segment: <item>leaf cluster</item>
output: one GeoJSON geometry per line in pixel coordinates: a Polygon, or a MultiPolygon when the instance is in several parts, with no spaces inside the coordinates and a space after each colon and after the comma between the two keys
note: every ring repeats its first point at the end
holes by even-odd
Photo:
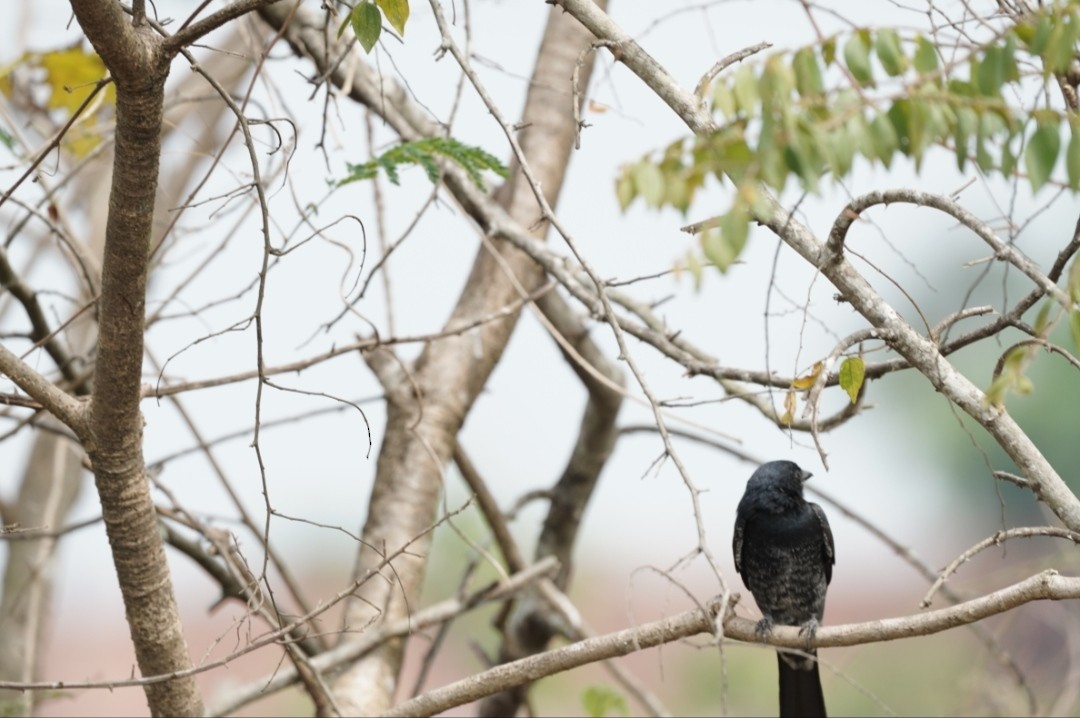
{"type": "Polygon", "coordinates": [[[346,27],[351,26],[358,41],[366,53],[371,53],[381,34],[383,17],[400,35],[404,36],[404,29],[410,13],[408,0],[363,0],[354,6],[339,27],[338,38],[342,35],[346,27]]]}
{"type": "Polygon", "coordinates": [[[816,192],[823,177],[843,178],[849,174],[857,156],[888,168],[899,155],[913,160],[917,171],[930,147],[943,147],[954,153],[961,172],[972,163],[982,172],[1014,176],[1021,170],[1035,192],[1047,183],[1062,156],[1065,167],[1064,185],[1080,190],[1080,117],[1047,107],[1029,111],[1015,108],[1004,99],[1041,74],[1042,83],[1069,71],[1080,37],[1080,2],[1058,3],[1002,30],[989,42],[947,65],[935,40],[920,34],[904,36],[892,29],[858,29],[846,37],[834,36],[819,44],[769,56],[762,63],[745,65],[714,83],[711,102],[721,127],[711,135],[679,139],[661,152],[624,167],[616,182],[616,194],[623,210],[640,197],[650,208],[672,207],[685,214],[708,176],[731,179],[737,189],[732,207],[699,236],[707,260],[724,272],[740,254],[747,238],[749,222],[767,212],[756,188],[762,184],[778,192],[795,180],[805,191],[816,192]],[[1042,68],[1024,75],[1020,68],[1042,68]]]}
{"type": "Polygon", "coordinates": [[[401,143],[372,160],[359,164],[347,164],[348,175],[337,182],[337,186],[374,178],[381,167],[391,183],[398,185],[400,181],[398,169],[402,165],[419,165],[433,183],[439,182],[440,174],[437,158],[442,157],[455,163],[466,172],[479,189],[486,189],[481,172],[489,170],[505,178],[509,171],[498,159],[480,148],[465,144],[451,137],[435,137],[401,143]]]}
{"type": "MultiPolygon", "coordinates": [[[[825,366],[822,361],[817,361],[807,373],[794,379],[785,395],[784,404],[784,411],[779,420],[782,425],[789,426],[793,424],[798,403],[797,392],[806,392],[812,389],[818,381],[825,366]]],[[[864,384],[865,376],[865,361],[861,355],[845,357],[838,370],[838,381],[841,388],[848,396],[852,405],[857,403],[864,384]]]]}
{"type": "MultiPolygon", "coordinates": [[[[107,75],[104,63],[96,53],[78,41],[72,45],[47,52],[27,52],[10,64],[0,69],[0,94],[10,99],[17,95],[21,103],[32,105],[37,111],[48,113],[61,123],[67,122],[82,106],[90,94],[107,75]]],[[[78,157],[86,156],[103,140],[100,122],[115,103],[115,87],[110,83],[99,96],[101,100],[91,105],[92,115],[84,112],[83,119],[65,135],[64,147],[78,157]]],[[[14,145],[13,137],[0,127],[0,142],[10,148],[14,145]]]]}

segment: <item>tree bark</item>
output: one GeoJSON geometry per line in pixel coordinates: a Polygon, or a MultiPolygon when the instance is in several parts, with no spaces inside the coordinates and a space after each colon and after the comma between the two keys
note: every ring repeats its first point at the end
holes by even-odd
{"type": "MultiPolygon", "coordinates": [[[[59,536],[47,535],[25,539],[16,535],[6,542],[7,557],[0,594],[0,626],[4,635],[0,646],[0,680],[31,682],[36,680],[46,630],[53,579],[53,568],[59,536]]],[[[11,517],[22,529],[33,531],[59,528],[78,495],[82,478],[81,451],[62,435],[43,431],[36,437],[11,517]]],[[[0,691],[0,715],[32,715],[40,697],[36,691],[0,691]]]]}
{"type": "MultiPolygon", "coordinates": [[[[429,537],[423,533],[435,522],[445,465],[451,458],[457,432],[504,349],[518,318],[517,313],[501,321],[488,323],[463,334],[429,343],[407,375],[381,352],[368,358],[388,393],[388,419],[369,506],[357,568],[358,578],[388,554],[410,543],[410,553],[397,558],[382,579],[370,580],[348,611],[347,622],[354,631],[372,622],[398,619],[419,603],[429,537]]],[[[575,130],[570,93],[570,79],[579,54],[588,44],[588,33],[560,11],[551,11],[523,115],[522,149],[549,202],[555,204],[567,168],[575,130]]],[[[464,290],[445,328],[451,329],[517,301],[523,292],[532,292],[543,280],[543,270],[526,254],[497,238],[479,251],[464,290]]],[[[334,686],[338,706],[347,714],[378,715],[392,706],[405,643],[397,638],[368,655],[338,678],[334,686]]],[[[532,191],[514,162],[510,180],[497,195],[512,217],[542,238],[548,229],[532,191]]],[[[586,85],[592,64],[588,62],[583,77],[586,85]]]]}
{"type": "MultiPolygon", "coordinates": [[[[140,673],[147,677],[188,669],[191,665],[145,469],[142,440],[143,418],[140,410],[147,273],[158,177],[165,83],[170,61],[160,50],[160,38],[148,25],[132,26],[118,3],[72,0],[72,7],[81,27],[111,72],[116,86],[116,141],[102,269],[98,348],[85,447],[89,455],[140,673]]],[[[146,686],[148,705],[153,715],[202,715],[203,707],[192,675],[146,686]]]]}

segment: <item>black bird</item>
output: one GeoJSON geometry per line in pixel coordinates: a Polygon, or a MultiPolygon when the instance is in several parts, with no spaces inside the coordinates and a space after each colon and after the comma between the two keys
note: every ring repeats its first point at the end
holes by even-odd
{"type": "MultiPolygon", "coordinates": [[[[735,567],[752,594],[764,617],[756,626],[757,633],[764,639],[774,624],[800,626],[808,641],[812,639],[823,617],[825,598],[835,559],[833,538],[829,524],[821,507],[803,499],[803,483],[813,475],[791,461],[772,461],[761,465],[752,475],[737,509],[733,546],[735,567]]],[[[826,712],[815,650],[808,650],[814,658],[778,651],[780,716],[825,716],[826,712]]]]}

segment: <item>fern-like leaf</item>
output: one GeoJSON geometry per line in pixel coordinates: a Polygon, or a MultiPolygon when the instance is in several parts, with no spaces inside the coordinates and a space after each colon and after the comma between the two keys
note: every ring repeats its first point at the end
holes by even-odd
{"type": "Polygon", "coordinates": [[[437,183],[441,174],[437,158],[441,157],[461,167],[479,189],[486,189],[482,174],[485,169],[505,178],[508,170],[499,160],[481,148],[465,144],[453,138],[438,137],[405,142],[362,164],[347,164],[348,175],[337,182],[338,186],[357,181],[375,178],[380,166],[391,183],[398,185],[400,181],[398,169],[403,165],[419,165],[432,183],[437,183]]]}

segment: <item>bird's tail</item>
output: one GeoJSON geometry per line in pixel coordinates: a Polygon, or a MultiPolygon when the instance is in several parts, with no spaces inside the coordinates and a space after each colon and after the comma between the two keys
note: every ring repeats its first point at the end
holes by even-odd
{"type": "Polygon", "coordinates": [[[788,656],[778,652],[779,680],[779,701],[781,718],[824,718],[827,714],[821,685],[817,661],[788,656]]]}

